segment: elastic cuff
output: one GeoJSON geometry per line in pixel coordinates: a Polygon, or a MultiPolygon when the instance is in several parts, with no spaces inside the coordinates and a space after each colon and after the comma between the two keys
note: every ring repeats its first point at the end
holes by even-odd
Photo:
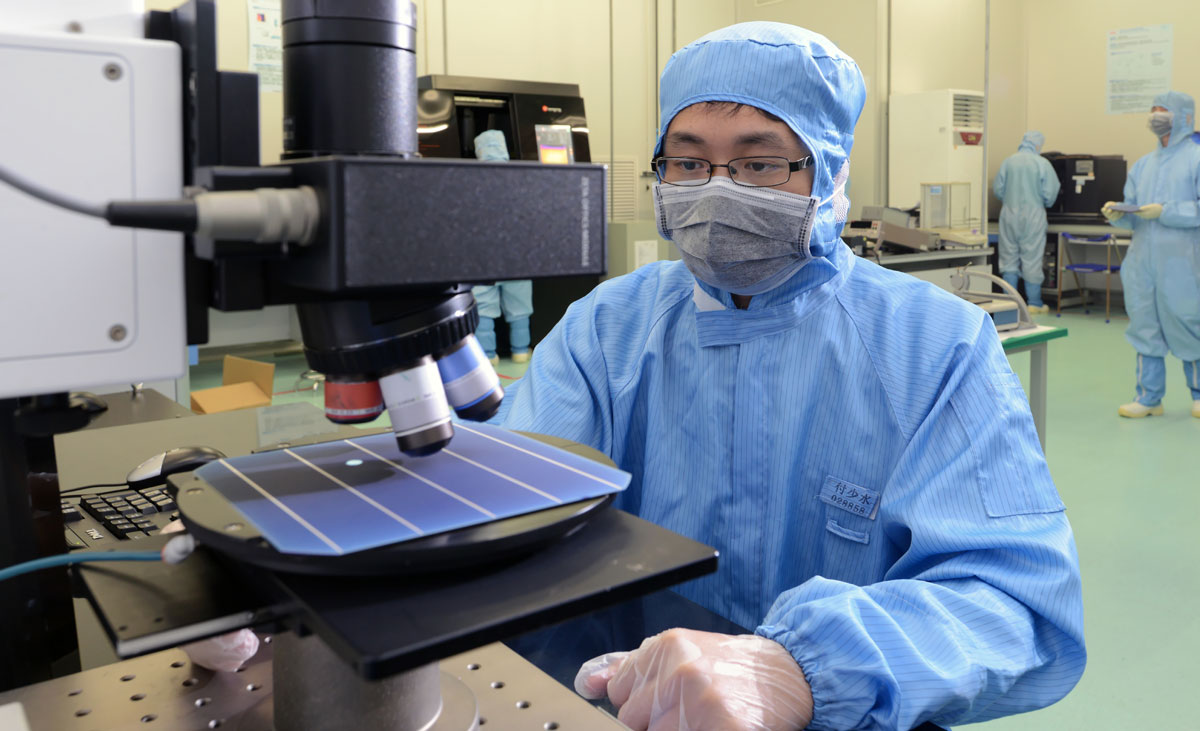
{"type": "Polygon", "coordinates": [[[808,646],[797,635],[794,630],[771,625],[762,625],[755,629],[755,634],[776,642],[788,650],[799,666],[808,684],[813,701],[813,710],[811,722],[805,727],[804,731],[837,731],[837,727],[824,724],[825,711],[832,700],[831,689],[820,687],[820,663],[817,658],[798,655],[794,648],[808,646]]]}

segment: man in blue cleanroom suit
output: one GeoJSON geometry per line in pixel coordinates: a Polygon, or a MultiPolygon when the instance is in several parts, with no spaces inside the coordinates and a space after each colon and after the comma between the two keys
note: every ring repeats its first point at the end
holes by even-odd
{"type": "Polygon", "coordinates": [[[1003,162],[993,182],[993,191],[1003,204],[999,220],[999,268],[1005,280],[1016,289],[1019,278],[1024,278],[1026,286],[1026,299],[1031,312],[1049,312],[1041,298],[1041,285],[1044,279],[1043,264],[1047,227],[1046,208],[1052,205],[1058,196],[1060,184],[1052,165],[1039,154],[1045,140],[1041,132],[1031,131],[1025,134],[1016,154],[1009,157],[1003,162]]]}
{"type": "MultiPolygon", "coordinates": [[[[510,280],[472,287],[480,318],[475,336],[493,364],[498,364],[497,347],[494,320],[503,314],[509,327],[509,341],[514,362],[523,363],[529,361],[531,340],[530,327],[530,317],[533,313],[532,280],[510,280]]],[[[490,130],[477,135],[474,141],[477,159],[487,161],[508,161],[509,157],[504,133],[499,130],[490,130]]]]}
{"type": "Polygon", "coordinates": [[[1132,244],[1120,271],[1130,322],[1125,336],[1137,353],[1137,388],[1135,401],[1118,407],[1119,415],[1132,418],[1163,414],[1161,401],[1165,393],[1165,357],[1169,351],[1183,361],[1185,375],[1193,399],[1192,416],[1200,418],[1200,147],[1189,139],[1194,129],[1195,106],[1192,97],[1175,91],[1155,96],[1149,124],[1160,145],[1137,161],[1127,176],[1123,203],[1141,206],[1134,214],[1122,214],[1107,203],[1102,211],[1112,225],[1133,231],[1132,244]]]}
{"type": "Polygon", "coordinates": [[[587,663],[576,682],[582,693],[608,695],[635,729],[908,729],[925,721],[952,725],[1037,709],[1059,700],[1075,685],[1085,666],[1080,577],[1072,533],[1039,445],[1028,405],[986,313],[935,286],[855,257],[839,238],[849,205],[841,189],[865,90],[859,67],[826,38],[795,26],[754,21],[716,31],[676,52],[661,75],[661,128],[654,154],[664,156],[654,194],[660,229],[675,241],[685,261],[655,263],[604,283],[572,306],[534,354],[527,376],[513,385],[497,419],[506,427],[556,435],[594,446],[634,476],[617,506],[720,550],[719,571],[678,588],[683,595],[755,632],[740,637],[673,629],[648,640],[634,654],[587,663]],[[775,187],[745,187],[783,175],[788,182],[775,187]]]}

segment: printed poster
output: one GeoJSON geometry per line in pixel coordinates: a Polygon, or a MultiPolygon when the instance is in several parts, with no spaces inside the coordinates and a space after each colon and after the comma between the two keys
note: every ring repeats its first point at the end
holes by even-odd
{"type": "Polygon", "coordinates": [[[1172,76],[1173,26],[1168,24],[1109,31],[1107,39],[1107,114],[1149,113],[1154,95],[1170,90],[1172,76]]]}
{"type": "Polygon", "coordinates": [[[248,70],[259,75],[259,92],[282,92],[282,57],[280,0],[247,0],[249,25],[248,48],[248,70]]]}

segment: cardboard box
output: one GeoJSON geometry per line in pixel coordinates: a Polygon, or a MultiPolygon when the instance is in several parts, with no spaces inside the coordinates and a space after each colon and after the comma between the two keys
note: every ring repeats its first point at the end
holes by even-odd
{"type": "Polygon", "coordinates": [[[191,392],[191,409],[198,414],[209,414],[271,405],[274,385],[274,364],[251,360],[226,354],[223,364],[222,386],[191,392]]]}

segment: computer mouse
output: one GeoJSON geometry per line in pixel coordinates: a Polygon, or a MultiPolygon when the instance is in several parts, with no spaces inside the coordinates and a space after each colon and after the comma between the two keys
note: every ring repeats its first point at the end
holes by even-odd
{"type": "Polygon", "coordinates": [[[97,413],[108,409],[108,403],[102,398],[91,392],[72,392],[69,399],[71,406],[81,408],[88,413],[97,413]]]}
{"type": "Polygon", "coordinates": [[[223,458],[227,455],[213,448],[202,446],[190,446],[172,449],[149,458],[133,469],[127,476],[127,482],[131,488],[138,489],[163,484],[169,475],[195,469],[209,462],[223,458]]]}

